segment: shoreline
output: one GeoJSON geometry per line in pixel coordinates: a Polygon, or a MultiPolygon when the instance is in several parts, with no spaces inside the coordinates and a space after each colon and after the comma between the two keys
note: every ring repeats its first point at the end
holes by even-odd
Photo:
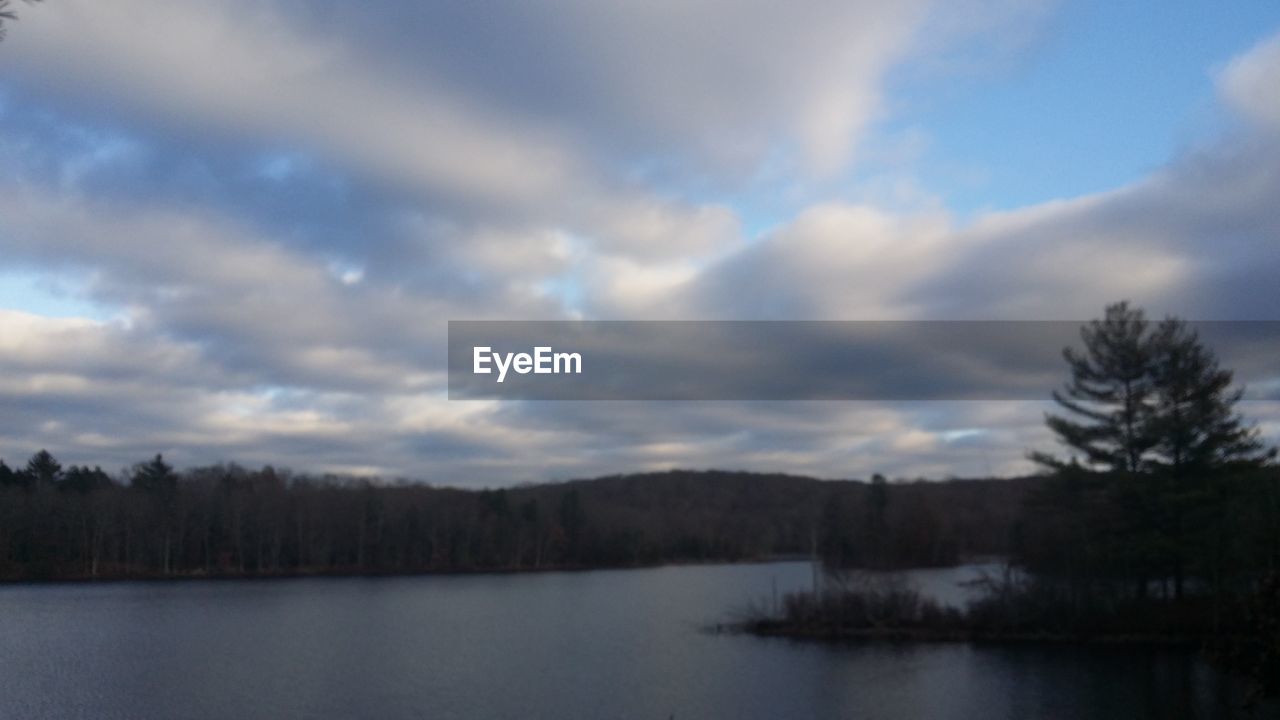
{"type": "Polygon", "coordinates": [[[55,585],[60,584],[97,584],[138,582],[146,583],[253,580],[267,581],[316,578],[370,578],[496,575],[510,575],[653,569],[667,567],[695,567],[717,565],[755,565],[794,562],[811,562],[810,558],[802,556],[780,555],[745,559],[677,560],[632,564],[592,565],[551,565],[539,567],[517,567],[385,570],[330,569],[273,571],[262,572],[250,571],[200,571],[164,574],[115,574],[62,576],[41,578],[0,578],[0,587],[55,585]]]}
{"type": "MultiPolygon", "coordinates": [[[[361,570],[352,568],[302,569],[269,571],[203,570],[164,574],[160,573],[143,574],[115,573],[94,575],[69,575],[45,577],[0,578],[0,587],[26,585],[118,583],[124,582],[214,581],[235,580],[278,580],[308,578],[358,578],[437,576],[501,575],[652,569],[664,567],[693,567],[713,565],[752,565],[778,563],[813,563],[813,558],[805,554],[782,553],[749,558],[731,559],[675,559],[642,563],[586,565],[566,564],[537,567],[513,567],[383,570],[361,570]]],[[[865,572],[890,574],[923,570],[941,570],[1005,561],[1001,556],[981,555],[962,559],[952,564],[917,566],[898,568],[856,568],[865,572]]]]}
{"type": "Polygon", "coordinates": [[[844,629],[792,627],[780,622],[758,622],[718,625],[714,628],[717,633],[752,635],[758,637],[835,644],[887,643],[892,644],[951,644],[960,643],[978,645],[1018,645],[1156,648],[1197,650],[1213,639],[1201,636],[1149,635],[1138,634],[1076,635],[1065,633],[1033,632],[1013,632],[1005,633],[970,630],[931,630],[915,628],[870,628],[844,629]]]}

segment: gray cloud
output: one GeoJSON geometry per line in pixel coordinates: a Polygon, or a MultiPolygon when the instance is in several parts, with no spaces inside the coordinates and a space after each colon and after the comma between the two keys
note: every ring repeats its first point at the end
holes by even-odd
{"type": "MultiPolygon", "coordinates": [[[[1279,55],[1273,38],[1224,67],[1217,82],[1238,126],[1132,186],[959,222],[940,210],[907,212],[852,202],[822,180],[859,158],[859,146],[885,112],[885,76],[905,68],[953,67],[976,32],[1022,37],[1041,19],[1042,3],[815,3],[805,8],[652,2],[620,9],[569,1],[552,13],[496,6],[396,4],[378,12],[348,3],[65,2],[33,6],[0,51],[0,271],[60,279],[116,321],[64,319],[0,310],[0,454],[11,461],[45,445],[69,461],[122,465],[161,450],[180,464],[226,460],[417,477],[456,484],[513,482],[672,466],[713,466],[849,475],[933,476],[1026,471],[1023,451],[1050,443],[1040,423],[1044,403],[451,403],[444,398],[444,330],[448,319],[1080,319],[1118,298],[1199,319],[1278,319],[1276,240],[1280,235],[1279,55]],[[791,220],[758,238],[745,237],[735,208],[721,200],[744,188],[798,207],[791,220]]],[[[1275,404],[1249,404],[1272,438],[1280,434],[1275,404]]]]}

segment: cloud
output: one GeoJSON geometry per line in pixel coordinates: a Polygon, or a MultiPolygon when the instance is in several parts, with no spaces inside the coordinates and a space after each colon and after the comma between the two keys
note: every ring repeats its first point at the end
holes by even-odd
{"type": "MultiPolygon", "coordinates": [[[[1197,318],[1276,318],[1280,182],[1280,43],[1273,37],[1232,61],[1216,76],[1223,106],[1244,122],[1129,186],[958,221],[907,178],[880,195],[907,203],[862,198],[859,162],[869,156],[890,167],[929,141],[909,134],[903,148],[865,147],[894,107],[890,82],[901,73],[954,73],[1006,58],[1033,35],[1045,3],[820,2],[803,5],[655,2],[620,6],[573,0],[557,6],[393,3],[378,11],[339,1],[226,3],[63,0],[31,7],[5,45],[0,90],[0,269],[71,283],[110,323],[0,310],[0,404],[0,450],[10,462],[44,445],[67,461],[123,465],[161,450],[181,464],[221,460],[412,476],[452,484],[497,484],[649,468],[721,466],[845,476],[936,476],[1025,471],[1024,450],[1049,445],[1040,403],[455,403],[442,396],[446,319],[765,319],[1085,319],[1116,298],[1197,318]],[[762,224],[736,199],[744,196],[787,211],[762,224]]],[[[1280,413],[1258,402],[1247,409],[1275,429],[1280,413]]]]}
{"type": "Polygon", "coordinates": [[[949,222],[945,215],[897,216],[869,206],[833,203],[810,207],[789,224],[773,232],[763,240],[723,259],[687,286],[670,304],[690,316],[723,319],[801,320],[806,319],[898,319],[911,316],[910,299],[899,296],[899,288],[946,265],[949,222]]]}
{"type": "Polygon", "coordinates": [[[89,292],[95,300],[126,309],[130,322],[155,334],[200,346],[204,355],[238,371],[255,375],[262,384],[334,387],[414,387],[430,381],[422,360],[439,348],[440,319],[457,307],[433,297],[402,294],[394,288],[345,283],[317,258],[300,255],[223,220],[170,211],[106,207],[69,195],[51,196],[36,190],[8,185],[0,196],[0,213],[5,217],[0,242],[9,258],[58,271],[90,272],[89,292]]]}
{"type": "Polygon", "coordinates": [[[652,190],[653,183],[712,190],[738,187],[765,166],[779,164],[803,175],[827,176],[847,168],[858,146],[882,111],[885,76],[915,54],[936,54],[965,45],[979,31],[1036,25],[1043,3],[969,0],[962,7],[925,0],[902,2],[817,2],[785,7],[765,2],[658,2],[611,6],[574,0],[549,13],[517,2],[495,7],[396,3],[376,13],[350,3],[171,2],[160,6],[139,0],[104,3],[70,0],[27,12],[23,32],[6,47],[8,70],[32,94],[124,123],[146,123],[196,143],[235,139],[312,155],[453,217],[557,226],[597,244],[601,252],[665,259],[718,252],[738,234],[733,211],[721,204],[687,200],[652,190]],[[981,25],[959,19],[974,14],[988,18],[981,25]]]}
{"type": "Polygon", "coordinates": [[[830,204],[811,207],[755,244],[729,255],[686,283],[675,306],[696,317],[756,319],[851,319],[866,318],[1080,320],[1096,316],[1107,302],[1127,298],[1157,314],[1174,313],[1193,319],[1280,319],[1280,254],[1275,253],[1280,224],[1275,200],[1280,197],[1280,138],[1270,124],[1270,107],[1280,95],[1280,40],[1272,38],[1231,62],[1219,78],[1221,94],[1252,123],[1197,146],[1147,177],[1125,187],[1076,198],[1051,201],[1011,211],[982,214],[961,227],[943,212],[891,213],[862,205],[830,204]]]}
{"type": "Polygon", "coordinates": [[[311,144],[386,173],[464,198],[478,196],[535,202],[562,181],[561,171],[573,161],[552,142],[504,128],[497,118],[481,115],[444,93],[431,91],[425,79],[417,78],[419,92],[403,92],[392,79],[365,64],[340,40],[305,37],[276,7],[247,3],[220,5],[190,2],[158,5],[131,0],[107,6],[100,3],[68,2],[31,12],[29,27],[16,45],[18,66],[90,96],[109,93],[118,111],[166,114],[171,123],[195,122],[207,132],[241,131],[311,144]]]}
{"type": "Polygon", "coordinates": [[[554,12],[514,2],[490,6],[401,6],[396,13],[369,13],[332,2],[312,17],[327,33],[352,34],[362,43],[382,47],[402,67],[448,67],[455,84],[492,105],[505,105],[518,98],[523,113],[585,138],[592,154],[612,161],[637,154],[655,157],[668,172],[748,171],[784,137],[798,149],[800,162],[812,168],[842,168],[862,131],[879,109],[881,75],[902,56],[929,3],[921,0],[889,4],[868,2],[816,2],[784,7],[764,2],[656,2],[610,5],[574,0],[557,5],[554,12]]]}
{"type": "Polygon", "coordinates": [[[647,256],[716,246],[727,238],[734,222],[726,208],[690,206],[677,200],[662,200],[599,171],[563,129],[484,105],[453,89],[428,68],[395,68],[337,36],[309,33],[280,7],[255,3],[173,3],[159,6],[134,0],[111,4],[71,1],[31,12],[29,26],[12,48],[16,70],[46,92],[68,94],[123,122],[156,122],[196,137],[239,136],[263,144],[284,144],[319,153],[373,183],[386,184],[410,198],[449,208],[451,214],[496,221],[563,225],[590,238],[607,251],[647,256]]]}
{"type": "Polygon", "coordinates": [[[1232,60],[1220,74],[1218,80],[1221,94],[1231,107],[1248,119],[1257,123],[1272,132],[1280,131],[1280,91],[1277,87],[1277,80],[1280,76],[1280,36],[1274,36],[1265,40],[1247,52],[1232,60]]]}

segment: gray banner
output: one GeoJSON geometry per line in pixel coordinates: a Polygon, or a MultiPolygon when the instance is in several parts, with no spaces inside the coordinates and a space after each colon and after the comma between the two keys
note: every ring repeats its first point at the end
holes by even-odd
{"type": "MultiPolygon", "coordinates": [[[[604,400],[1043,400],[1068,377],[1062,353],[1064,346],[1080,347],[1081,322],[1041,321],[449,321],[448,384],[449,399],[604,400]]],[[[1280,399],[1280,321],[1217,321],[1190,323],[1236,377],[1249,385],[1249,399],[1280,399]]]]}

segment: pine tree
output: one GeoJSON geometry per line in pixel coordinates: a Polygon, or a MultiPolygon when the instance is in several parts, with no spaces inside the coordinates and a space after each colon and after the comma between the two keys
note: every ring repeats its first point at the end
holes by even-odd
{"type": "Polygon", "coordinates": [[[170,495],[176,490],[177,478],[173,472],[172,467],[165,463],[161,454],[157,454],[150,462],[137,464],[134,468],[132,479],[133,487],[157,496],[164,498],[170,495]]]}
{"type": "Polygon", "coordinates": [[[1197,333],[1182,320],[1171,317],[1162,322],[1153,335],[1154,361],[1152,371],[1156,392],[1151,425],[1156,440],[1149,466],[1160,478],[1160,489],[1153,500],[1159,509],[1160,525],[1174,581],[1175,597],[1183,598],[1186,578],[1200,544],[1195,538],[1208,522],[1203,516],[1207,508],[1222,500],[1219,486],[1222,471],[1259,468],[1276,453],[1261,444],[1256,427],[1247,425],[1234,408],[1243,396],[1243,388],[1233,386],[1233,372],[1220,367],[1214,353],[1202,343],[1197,333]]]}
{"type": "Polygon", "coordinates": [[[1233,386],[1233,372],[1220,367],[1214,353],[1203,344],[1198,335],[1185,321],[1171,317],[1162,322],[1153,335],[1154,360],[1152,370],[1155,395],[1151,426],[1155,439],[1151,468],[1179,474],[1187,472],[1208,472],[1226,468],[1241,469],[1259,467],[1275,456],[1275,448],[1266,449],[1260,441],[1257,428],[1246,424],[1234,408],[1243,396],[1243,388],[1233,386]]]}
{"type": "Polygon", "coordinates": [[[62,467],[48,450],[41,449],[29,460],[26,468],[26,472],[31,481],[38,487],[54,485],[62,476],[62,467]]]}
{"type": "MultiPolygon", "coordinates": [[[[1072,374],[1063,391],[1054,393],[1054,399],[1076,417],[1047,416],[1046,422],[1063,444],[1081,453],[1088,467],[1128,475],[1104,494],[1104,508],[1109,507],[1121,533],[1093,549],[1095,556],[1114,566],[1117,557],[1143,596],[1151,578],[1172,578],[1175,597],[1183,598],[1186,578],[1194,572],[1204,576],[1215,572],[1217,559],[1203,559],[1198,540],[1211,527],[1210,506],[1223,501],[1223,471],[1259,468],[1276,454],[1261,445],[1256,428],[1247,425],[1235,409],[1244,392],[1233,385],[1233,373],[1220,367],[1214,354],[1185,321],[1169,317],[1152,330],[1140,310],[1120,302],[1107,308],[1105,317],[1082,328],[1085,353],[1064,350],[1072,374]]],[[[1037,453],[1031,457],[1057,470],[1060,478],[1070,479],[1069,465],[1051,456],[1037,453]]],[[[1073,506],[1078,499],[1069,498],[1060,507],[1073,506]]],[[[1075,517],[1075,522],[1088,522],[1088,515],[1075,517]]]]}
{"type": "MultiPolygon", "coordinates": [[[[0,0],[0,40],[3,40],[7,33],[6,23],[19,19],[17,13],[12,7],[11,0],[0,0]]],[[[37,2],[40,0],[26,0],[27,3],[37,2]]]]}
{"type": "MultiPolygon", "coordinates": [[[[1084,353],[1069,347],[1062,352],[1071,370],[1071,378],[1060,391],[1054,391],[1053,398],[1070,416],[1046,414],[1046,422],[1062,444],[1079,453],[1087,466],[1113,471],[1136,472],[1142,468],[1145,458],[1155,445],[1150,420],[1154,392],[1152,370],[1153,361],[1149,325],[1142,310],[1130,307],[1126,301],[1107,306],[1103,319],[1093,321],[1081,329],[1084,353]]],[[[1065,462],[1049,454],[1036,452],[1030,456],[1033,460],[1055,469],[1064,469],[1076,461],[1075,455],[1065,462]]]]}

